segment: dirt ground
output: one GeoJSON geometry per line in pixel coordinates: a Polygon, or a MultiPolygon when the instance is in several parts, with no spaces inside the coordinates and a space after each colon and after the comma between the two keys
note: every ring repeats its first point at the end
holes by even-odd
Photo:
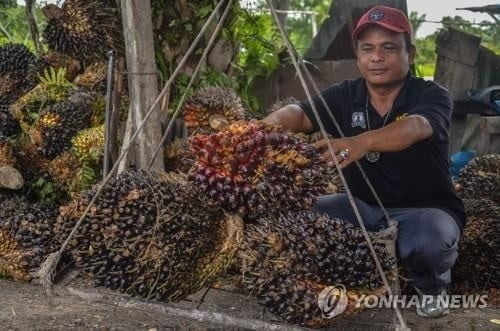
{"type": "MultiPolygon", "coordinates": [[[[11,282],[6,280],[0,280],[0,330],[142,330],[146,331],[177,330],[297,330],[301,328],[277,322],[270,314],[263,312],[254,300],[245,296],[222,290],[211,289],[201,305],[196,309],[201,293],[192,297],[188,300],[173,304],[149,303],[105,290],[88,288],[78,284],[71,284],[64,287],[56,287],[54,296],[49,297],[45,295],[41,286],[11,282]]],[[[491,321],[500,320],[500,308],[487,308],[483,309],[452,310],[449,316],[438,319],[426,319],[418,317],[413,311],[403,311],[408,325],[412,330],[500,330],[500,325],[491,321]]],[[[386,309],[368,309],[352,317],[337,321],[329,330],[393,330],[393,311],[386,309]]]]}

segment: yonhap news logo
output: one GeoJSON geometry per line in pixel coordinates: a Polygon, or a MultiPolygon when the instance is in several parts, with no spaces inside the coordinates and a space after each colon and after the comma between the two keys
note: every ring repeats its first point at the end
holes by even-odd
{"type": "Polygon", "coordinates": [[[431,303],[437,307],[444,308],[459,309],[482,308],[488,307],[488,295],[449,295],[439,296],[425,295],[421,296],[415,295],[389,295],[361,294],[355,294],[350,292],[348,297],[347,291],[345,285],[341,285],[329,286],[323,289],[318,296],[318,305],[322,313],[323,318],[330,319],[340,315],[345,312],[350,300],[352,305],[355,309],[361,308],[365,309],[378,308],[385,308],[389,309],[399,307],[397,308],[408,309],[426,306],[431,303]]]}
{"type": "Polygon", "coordinates": [[[322,313],[323,318],[328,319],[333,318],[341,314],[346,310],[348,303],[348,298],[346,289],[344,285],[338,285],[334,286],[329,286],[323,289],[320,293],[318,297],[318,305],[322,313]]]}

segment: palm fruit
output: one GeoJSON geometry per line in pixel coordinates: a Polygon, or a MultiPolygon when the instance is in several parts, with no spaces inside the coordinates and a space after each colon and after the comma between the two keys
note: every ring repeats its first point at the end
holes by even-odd
{"type": "Polygon", "coordinates": [[[80,163],[77,157],[73,153],[69,152],[66,152],[51,161],[48,167],[48,172],[53,180],[59,187],[69,191],[72,186],[77,175],[80,170],[80,163]]]}
{"type": "Polygon", "coordinates": [[[9,105],[16,101],[19,97],[35,87],[37,80],[37,75],[38,67],[35,55],[28,50],[24,45],[10,43],[0,47],[0,105],[9,105]]]}
{"type": "Polygon", "coordinates": [[[0,140],[0,167],[3,166],[15,166],[16,162],[16,158],[15,158],[13,149],[11,145],[7,140],[1,139],[0,140]]]}
{"type": "MultiPolygon", "coordinates": [[[[254,224],[248,226],[239,255],[242,268],[243,280],[251,294],[255,295],[271,312],[290,322],[312,326],[321,315],[318,306],[317,295],[324,287],[342,285],[352,292],[364,291],[371,293],[379,292],[382,285],[381,280],[361,230],[346,222],[309,211],[283,213],[278,217],[262,217],[254,224]]],[[[388,252],[383,244],[374,241],[374,248],[385,272],[392,274],[396,261],[388,252]]]]}
{"type": "Polygon", "coordinates": [[[16,120],[11,113],[8,107],[2,106],[0,104],[0,139],[3,139],[11,137],[19,133],[20,129],[18,122],[16,120]]]}
{"type": "Polygon", "coordinates": [[[467,220],[459,246],[459,254],[453,273],[455,280],[459,283],[463,283],[468,284],[469,288],[482,289],[493,287],[500,287],[500,221],[500,206],[496,203],[483,199],[464,199],[465,208],[467,216],[467,220]]]}
{"type": "Polygon", "coordinates": [[[42,155],[40,151],[35,144],[30,141],[23,141],[14,147],[14,156],[16,160],[16,167],[22,174],[26,182],[31,182],[39,179],[40,178],[51,178],[48,172],[50,161],[42,155]]]}
{"type": "Polygon", "coordinates": [[[47,255],[55,250],[53,233],[52,229],[56,219],[56,209],[51,207],[31,203],[20,197],[13,195],[5,199],[0,199],[0,277],[6,277],[22,281],[29,281],[32,277],[32,273],[37,270],[47,255]]]}
{"type": "Polygon", "coordinates": [[[84,0],[66,0],[61,7],[51,4],[47,5],[41,9],[48,20],[47,25],[43,33],[43,37],[50,49],[70,56],[81,61],[86,65],[90,64],[96,60],[105,59],[109,50],[122,48],[120,20],[116,6],[110,8],[101,1],[95,0],[90,1],[84,0]]]}
{"type": "Polygon", "coordinates": [[[78,158],[82,163],[90,163],[94,164],[99,162],[102,158],[104,146],[105,138],[105,129],[103,124],[101,126],[85,129],[79,132],[72,140],[72,150],[78,158]]]}
{"type": "Polygon", "coordinates": [[[460,172],[459,177],[456,183],[456,188],[461,198],[466,199],[488,199],[493,201],[498,204],[500,203],[500,154],[487,154],[475,158],[465,167],[460,172]]]}
{"type": "Polygon", "coordinates": [[[35,143],[40,149],[43,156],[52,159],[71,148],[71,142],[78,132],[88,126],[90,122],[91,113],[90,102],[90,95],[83,93],[75,93],[67,100],[50,106],[43,109],[30,135],[35,143]]]}
{"type": "Polygon", "coordinates": [[[212,198],[219,202],[224,209],[252,217],[274,210],[291,209],[306,209],[312,206],[317,196],[324,194],[327,183],[323,180],[333,171],[320,159],[320,155],[314,147],[294,137],[294,135],[256,121],[234,123],[224,130],[212,135],[196,135],[191,138],[191,150],[197,159],[190,175],[197,185],[212,198]]]}
{"type": "Polygon", "coordinates": [[[64,68],[66,74],[65,77],[68,81],[73,81],[82,70],[81,64],[75,59],[71,57],[58,52],[52,51],[47,52],[49,53],[44,54],[41,61],[44,67],[47,68],[62,69],[64,68]]]}
{"type": "Polygon", "coordinates": [[[165,148],[164,157],[165,155],[165,165],[166,171],[188,173],[192,167],[194,163],[194,157],[190,150],[189,140],[184,138],[177,138],[165,148]]]}
{"type": "MultiPolygon", "coordinates": [[[[228,226],[233,220],[224,216],[221,210],[212,205],[208,200],[201,198],[185,178],[173,175],[163,176],[144,171],[125,172],[108,184],[82,223],[74,238],[70,242],[69,249],[78,267],[98,285],[150,299],[165,300],[178,300],[198,290],[218,274],[225,269],[235,252],[237,245],[229,243],[237,236],[228,234],[240,232],[234,230],[238,226],[228,226]]],[[[61,209],[55,229],[60,242],[64,241],[94,194],[96,188],[77,198],[61,209]]]]}
{"type": "Polygon", "coordinates": [[[40,78],[40,84],[38,85],[32,90],[21,97],[16,103],[12,105],[12,111],[14,115],[19,122],[23,131],[28,132],[42,111],[44,109],[59,102],[62,102],[70,98],[70,94],[75,92],[74,87],[66,78],[66,70],[63,68],[58,69],[50,68],[45,70],[43,75],[40,78]]]}
{"type": "Polygon", "coordinates": [[[206,87],[200,89],[185,102],[183,109],[184,119],[186,127],[192,132],[199,130],[208,131],[216,130],[230,123],[238,120],[242,120],[246,118],[245,111],[242,105],[241,99],[231,90],[223,87],[206,87]]]}
{"type": "Polygon", "coordinates": [[[104,62],[95,62],[87,67],[84,72],[76,77],[74,82],[77,86],[88,88],[97,91],[106,92],[107,64],[104,62]]]}

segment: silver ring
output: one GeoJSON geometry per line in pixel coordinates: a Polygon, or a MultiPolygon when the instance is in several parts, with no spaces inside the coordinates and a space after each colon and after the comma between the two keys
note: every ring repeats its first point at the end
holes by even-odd
{"type": "Polygon", "coordinates": [[[344,159],[347,159],[349,156],[349,150],[347,149],[340,151],[339,155],[344,159]]]}

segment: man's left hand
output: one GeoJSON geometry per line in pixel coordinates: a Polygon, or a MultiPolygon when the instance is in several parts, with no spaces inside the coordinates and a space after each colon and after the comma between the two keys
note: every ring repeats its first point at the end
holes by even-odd
{"type": "MultiPolygon", "coordinates": [[[[342,169],[365,156],[368,151],[367,146],[364,138],[359,136],[354,137],[350,137],[335,139],[330,139],[330,142],[333,148],[336,157],[342,169]]],[[[327,139],[322,139],[313,145],[322,153],[321,158],[330,165],[333,166],[335,163],[329,150],[328,151],[327,139]]]]}

